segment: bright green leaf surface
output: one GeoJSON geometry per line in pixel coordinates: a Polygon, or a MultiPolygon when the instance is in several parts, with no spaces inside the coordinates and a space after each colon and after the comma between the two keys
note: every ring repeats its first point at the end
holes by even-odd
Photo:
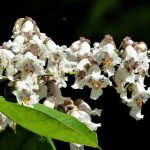
{"type": "Polygon", "coordinates": [[[0,111],[13,121],[25,128],[42,136],[49,137],[47,138],[52,138],[63,141],[68,142],[81,144],[93,147],[98,147],[98,144],[97,137],[96,133],[89,130],[85,125],[81,123],[75,118],[65,114],[53,109],[51,109],[43,105],[39,104],[34,105],[34,109],[23,106],[5,101],[6,100],[1,100],[0,103],[0,111]]]}

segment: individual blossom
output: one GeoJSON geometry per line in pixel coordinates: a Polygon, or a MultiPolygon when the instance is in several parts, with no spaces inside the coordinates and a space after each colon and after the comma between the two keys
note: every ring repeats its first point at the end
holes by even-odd
{"type": "Polygon", "coordinates": [[[138,60],[138,62],[137,73],[138,71],[141,76],[145,76],[145,75],[149,76],[148,70],[149,68],[149,64],[150,60],[148,56],[148,50],[147,45],[143,42],[136,42],[136,44],[135,42],[133,46],[137,52],[138,60]]]}
{"type": "Polygon", "coordinates": [[[18,89],[13,92],[13,93],[16,97],[19,104],[23,104],[24,106],[28,106],[32,107],[32,105],[38,103],[39,101],[39,97],[37,93],[32,90],[33,91],[30,90],[29,92],[29,89],[27,89],[21,88],[23,89],[18,89]]]}
{"type": "Polygon", "coordinates": [[[56,46],[56,49],[52,50],[51,51],[49,55],[48,63],[46,69],[49,74],[53,75],[53,77],[56,81],[58,86],[61,87],[65,87],[67,86],[66,81],[69,79],[64,75],[67,73],[69,73],[73,71],[76,65],[76,62],[72,62],[68,60],[65,52],[64,52],[66,48],[65,46],[59,47],[61,46],[56,46]]]}
{"type": "Polygon", "coordinates": [[[93,65],[89,70],[89,74],[87,75],[86,80],[88,80],[87,84],[85,84],[91,88],[91,93],[90,98],[95,100],[99,98],[103,93],[103,90],[102,89],[107,87],[107,86],[112,84],[110,80],[106,77],[105,76],[100,74],[98,67],[99,66],[95,66],[93,65]]]}
{"type": "Polygon", "coordinates": [[[36,82],[36,78],[34,79],[35,78],[31,78],[31,76],[29,76],[25,79],[27,80],[20,80],[15,82],[15,89],[17,90],[13,91],[13,93],[16,97],[19,104],[22,104],[26,106],[31,106],[32,108],[32,105],[38,103],[39,101],[39,96],[38,92],[39,88],[38,84],[36,82]]]}
{"type": "Polygon", "coordinates": [[[4,70],[5,70],[5,76],[7,76],[9,80],[13,80],[13,76],[16,72],[16,70],[12,64],[11,63],[12,59],[15,57],[13,53],[11,51],[4,49],[0,49],[0,79],[2,79],[4,70]]]}
{"type": "Polygon", "coordinates": [[[5,130],[6,126],[9,126],[14,132],[15,134],[16,132],[16,123],[10,120],[4,115],[1,113],[0,114],[0,132],[4,130],[5,130]]]}
{"type": "Polygon", "coordinates": [[[0,114],[0,132],[4,130],[5,130],[5,128],[8,124],[9,123],[9,119],[4,115],[1,113],[0,114]]]}
{"type": "Polygon", "coordinates": [[[92,110],[90,106],[88,105],[90,104],[88,104],[82,99],[79,98],[75,100],[74,103],[78,108],[78,109],[83,111],[90,115],[92,115],[96,116],[96,115],[100,117],[101,115],[102,110],[100,109],[95,108],[95,109],[92,110]]]}
{"type": "Polygon", "coordinates": [[[127,71],[127,69],[122,65],[120,65],[120,66],[115,73],[112,78],[116,85],[115,90],[116,88],[116,90],[119,94],[123,92],[126,85],[127,84],[134,83],[135,81],[135,76],[134,72],[131,72],[131,73],[127,71]]]}
{"type": "Polygon", "coordinates": [[[37,27],[36,23],[33,19],[29,17],[24,17],[26,18],[21,18],[16,21],[13,29],[14,36],[12,37],[14,37],[19,34],[22,33],[28,33],[30,37],[31,34],[39,32],[39,28],[37,27]]]}
{"type": "Polygon", "coordinates": [[[123,96],[122,97],[122,98],[124,102],[125,103],[130,107],[131,107],[130,115],[136,119],[137,120],[139,120],[143,118],[145,116],[141,114],[142,105],[147,101],[150,96],[150,89],[149,87],[146,91],[145,88],[138,82],[136,82],[132,84],[129,87],[129,89],[131,93],[131,98],[129,98],[128,99],[127,94],[123,96]]]}
{"type": "Polygon", "coordinates": [[[116,47],[112,37],[110,35],[106,35],[104,39],[99,43],[95,43],[94,46],[94,48],[92,48],[92,52],[94,56],[95,59],[97,60],[98,64],[102,66],[102,70],[109,75],[107,76],[110,77],[113,75],[114,75],[115,70],[115,66],[120,64],[121,60],[121,59],[117,53],[116,51],[116,47]]]}
{"type": "Polygon", "coordinates": [[[76,118],[81,122],[87,126],[91,131],[96,131],[98,127],[102,126],[101,125],[100,123],[93,123],[91,120],[91,119],[90,115],[85,112],[81,110],[73,110],[75,111],[71,112],[71,116],[75,117],[76,118]]]}
{"type": "Polygon", "coordinates": [[[98,99],[102,94],[102,88],[104,88],[111,84],[110,80],[103,75],[101,75],[101,71],[98,65],[96,64],[91,64],[86,60],[84,60],[86,61],[81,63],[85,66],[84,67],[79,63],[80,64],[76,67],[80,66],[81,70],[79,72],[76,76],[76,79],[74,85],[71,86],[76,89],[80,89],[84,87],[84,86],[88,86],[88,87],[92,88],[90,97],[93,99],[98,99]]]}
{"type": "Polygon", "coordinates": [[[86,56],[92,55],[91,54],[90,50],[91,52],[90,42],[89,40],[83,37],[80,37],[80,39],[76,41],[66,50],[67,56],[69,60],[77,62],[82,59],[86,56]]]}
{"type": "Polygon", "coordinates": [[[92,65],[88,58],[85,58],[81,60],[78,64],[75,70],[76,73],[77,71],[77,74],[75,76],[75,82],[73,86],[72,84],[72,88],[77,89],[81,89],[85,86],[87,81],[85,77],[87,76],[89,67],[92,65]]]}
{"type": "Polygon", "coordinates": [[[25,38],[21,35],[17,35],[13,40],[9,40],[8,42],[4,42],[3,45],[6,49],[8,49],[14,53],[22,53],[24,51],[25,45],[24,47],[24,42],[25,38]]]}
{"type": "Polygon", "coordinates": [[[37,59],[38,58],[31,53],[32,52],[27,52],[27,53],[23,55],[21,54],[16,55],[13,60],[13,62],[12,62],[17,70],[21,72],[22,79],[23,78],[27,78],[25,77],[29,74],[36,74],[37,76],[39,75],[43,75],[45,74],[44,69],[45,62],[41,60],[37,59]]]}
{"type": "Polygon", "coordinates": [[[42,38],[42,33],[40,33],[38,34],[32,35],[31,39],[29,40],[28,45],[25,50],[30,52],[34,55],[38,57],[38,59],[42,60],[47,61],[47,60],[49,57],[49,51],[47,47],[46,46],[45,41],[49,38],[45,35],[46,37],[44,39],[40,39],[42,38]]]}

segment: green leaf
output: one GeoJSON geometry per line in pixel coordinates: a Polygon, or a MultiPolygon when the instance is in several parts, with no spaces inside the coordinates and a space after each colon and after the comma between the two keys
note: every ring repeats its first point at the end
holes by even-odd
{"type": "Polygon", "coordinates": [[[12,129],[8,127],[3,131],[0,134],[0,149],[3,150],[38,150],[36,149],[45,150],[56,150],[56,149],[51,139],[44,138],[39,136],[40,135],[34,134],[23,128],[19,126],[17,126],[16,130],[16,134],[14,133],[12,129]]]}
{"type": "Polygon", "coordinates": [[[78,73],[76,72],[70,72],[67,74],[72,75],[76,75],[78,73]]]}
{"type": "Polygon", "coordinates": [[[89,130],[85,125],[80,122],[75,118],[69,115],[65,114],[53,109],[51,109],[41,104],[38,104],[34,105],[34,109],[5,101],[6,100],[1,100],[0,103],[0,111],[13,121],[25,128],[42,136],[49,138],[53,138],[59,140],[67,142],[76,143],[88,146],[94,147],[98,147],[97,135],[96,133],[89,130]]]}
{"type": "MultiPolygon", "coordinates": [[[[34,108],[42,112],[55,120],[55,124],[54,122],[55,127],[52,127],[56,129],[51,132],[54,132],[54,136],[57,136],[61,138],[61,137],[66,139],[68,142],[77,143],[85,145],[94,147],[98,147],[98,144],[97,137],[96,133],[89,130],[84,124],[80,122],[75,118],[69,115],[65,114],[53,109],[51,109],[41,104],[38,104],[34,105],[34,108]]],[[[60,138],[59,140],[61,140],[60,138]]]]}

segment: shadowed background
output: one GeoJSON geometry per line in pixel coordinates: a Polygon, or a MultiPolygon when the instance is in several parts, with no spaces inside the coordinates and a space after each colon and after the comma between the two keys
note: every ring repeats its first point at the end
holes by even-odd
{"type": "MultiPolygon", "coordinates": [[[[135,41],[145,41],[148,45],[150,47],[150,1],[134,0],[131,1],[127,0],[54,0],[48,1],[20,1],[20,3],[15,2],[11,2],[1,5],[1,7],[5,7],[5,11],[0,10],[0,44],[8,40],[12,34],[11,31],[16,20],[21,17],[28,16],[32,17],[37,23],[40,29],[40,31],[45,33],[55,41],[59,45],[69,45],[81,36],[83,36],[90,39],[92,43],[97,41],[98,43],[103,38],[105,34],[110,34],[113,36],[117,46],[118,47],[124,37],[128,35],[135,41]]],[[[64,96],[68,96],[72,95],[72,98],[75,99],[79,97],[84,99],[90,104],[92,108],[98,107],[104,109],[101,118],[93,117],[93,122],[102,122],[102,127],[98,129],[99,144],[103,150],[149,150],[150,148],[149,144],[150,120],[150,102],[148,101],[143,107],[142,113],[145,114],[144,120],[138,121],[135,120],[129,116],[129,108],[121,103],[119,96],[113,88],[108,88],[104,90],[104,94],[96,101],[89,100],[90,91],[87,87],[84,91],[74,90],[68,87],[67,89],[62,89],[62,93],[64,96]]],[[[58,150],[68,150],[68,144],[61,142],[55,141],[58,150]]],[[[73,78],[69,77],[69,83],[73,83],[73,78]]],[[[95,150],[92,148],[85,148],[88,149],[95,150]]]]}

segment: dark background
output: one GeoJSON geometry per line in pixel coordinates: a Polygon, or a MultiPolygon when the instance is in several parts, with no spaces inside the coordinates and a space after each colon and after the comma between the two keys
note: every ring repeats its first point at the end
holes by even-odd
{"type": "MultiPolygon", "coordinates": [[[[12,34],[12,29],[15,22],[19,17],[30,16],[35,20],[41,31],[45,33],[55,41],[59,45],[69,45],[81,36],[84,36],[90,39],[92,43],[97,41],[98,42],[108,33],[113,36],[118,47],[122,40],[126,35],[131,36],[134,41],[145,41],[150,48],[150,2],[141,0],[70,0],[52,0],[42,1],[8,1],[1,3],[0,16],[0,42],[1,44],[9,39],[12,34]]],[[[69,88],[61,90],[64,96],[72,96],[73,100],[79,97],[88,101],[93,109],[96,107],[103,109],[103,112],[101,118],[93,117],[93,122],[102,122],[102,127],[98,129],[99,144],[103,150],[149,150],[150,136],[150,100],[143,107],[142,112],[145,116],[143,120],[137,121],[129,116],[129,108],[121,102],[119,96],[113,88],[109,87],[104,90],[104,94],[96,101],[89,100],[90,91],[87,87],[83,91],[77,90],[73,90],[69,88]]],[[[68,144],[66,143],[55,141],[58,150],[68,150],[68,144]]],[[[71,83],[73,82],[73,78],[69,78],[71,83]]],[[[95,150],[92,148],[86,148],[85,149],[95,150]]]]}

